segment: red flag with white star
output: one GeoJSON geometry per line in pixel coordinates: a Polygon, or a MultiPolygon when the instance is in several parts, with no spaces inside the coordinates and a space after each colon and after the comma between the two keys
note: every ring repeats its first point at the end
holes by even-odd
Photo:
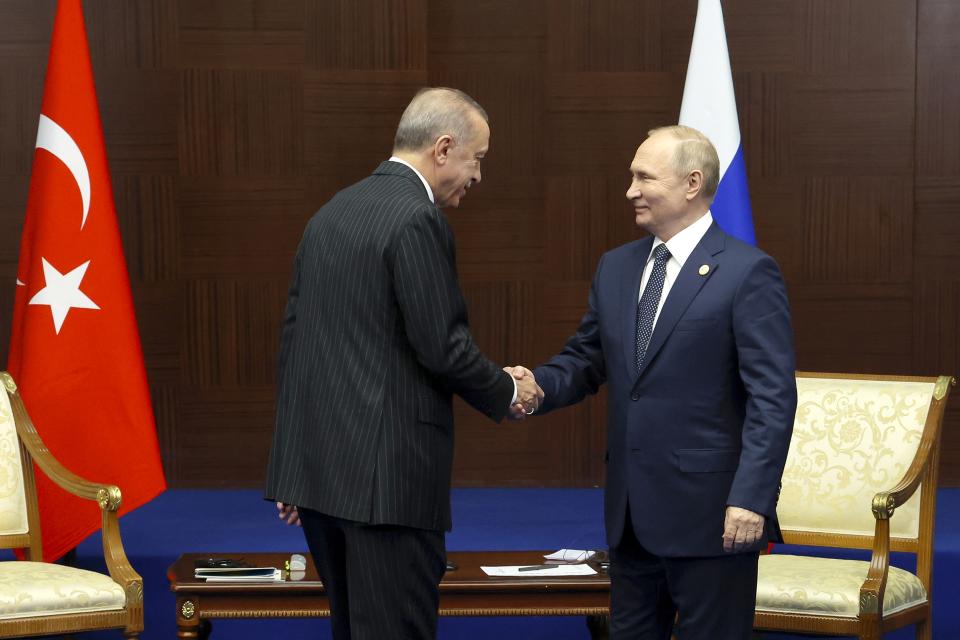
{"type": "MultiPolygon", "coordinates": [[[[80,0],[60,0],[55,19],[20,252],[8,369],[17,382],[30,415],[47,447],[67,468],[92,481],[119,485],[122,492],[121,515],[149,501],[165,488],[154,419],[114,205],[80,0]]],[[[37,477],[44,559],[59,558],[100,526],[99,506],[63,491],[38,470],[37,477]]]]}

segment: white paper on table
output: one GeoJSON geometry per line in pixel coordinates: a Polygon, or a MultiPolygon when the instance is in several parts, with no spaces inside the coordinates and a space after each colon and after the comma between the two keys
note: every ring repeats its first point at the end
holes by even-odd
{"type": "Polygon", "coordinates": [[[204,576],[205,582],[221,582],[252,583],[279,582],[283,581],[283,575],[281,570],[275,568],[271,575],[257,576],[242,576],[220,575],[214,575],[204,576]]]}
{"type": "Polygon", "coordinates": [[[527,566],[529,565],[507,566],[482,566],[481,568],[488,576],[499,577],[528,577],[575,576],[596,575],[596,571],[588,565],[584,564],[577,564],[561,565],[546,565],[540,569],[520,571],[521,566],[527,566]]]}
{"type": "Polygon", "coordinates": [[[561,549],[553,553],[542,556],[548,560],[560,561],[570,563],[585,562],[591,559],[596,555],[596,551],[571,549],[561,549]]]}

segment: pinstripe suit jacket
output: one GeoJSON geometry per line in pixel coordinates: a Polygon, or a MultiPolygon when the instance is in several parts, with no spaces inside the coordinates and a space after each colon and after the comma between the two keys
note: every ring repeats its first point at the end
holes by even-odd
{"type": "Polygon", "coordinates": [[[445,216],[429,199],[416,173],[400,163],[386,161],[371,176],[341,191],[310,219],[299,246],[281,331],[276,425],[267,473],[265,497],[355,521],[439,530],[451,528],[450,485],[453,451],[452,393],[458,393],[473,406],[497,422],[507,414],[514,387],[510,377],[481,353],[471,336],[456,272],[454,238],[445,216]]]}

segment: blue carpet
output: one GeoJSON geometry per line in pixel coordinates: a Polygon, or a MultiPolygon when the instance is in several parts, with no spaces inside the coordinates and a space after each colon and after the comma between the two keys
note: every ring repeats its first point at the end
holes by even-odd
{"type": "MultiPolygon", "coordinates": [[[[273,505],[261,500],[258,490],[207,491],[203,490],[171,490],[122,519],[121,528],[127,554],[144,579],[146,628],[142,640],[175,638],[174,599],[166,579],[166,569],[182,552],[267,551],[306,551],[301,531],[278,522],[273,505]]],[[[595,489],[460,489],[453,492],[454,530],[446,537],[448,550],[603,548],[602,491],[595,489]]],[[[960,592],[960,489],[943,489],[939,491],[934,574],[934,637],[939,640],[960,640],[960,607],[956,606],[960,592]]],[[[551,618],[440,618],[440,640],[520,639],[527,640],[586,640],[589,636],[582,618],[555,617],[551,618]]],[[[255,638],[330,639],[329,624],[327,620],[219,620],[214,622],[213,640],[245,640],[255,638]]],[[[80,544],[77,555],[81,566],[103,570],[99,533],[80,544]]],[[[120,634],[101,632],[77,636],[86,640],[117,639],[120,634]]],[[[894,563],[908,569],[914,560],[907,554],[895,554],[894,563]]],[[[884,638],[903,640],[914,637],[912,626],[884,638]]],[[[801,636],[767,633],[764,640],[788,640],[801,636]]],[[[778,547],[778,552],[807,553],[803,548],[778,547]]]]}

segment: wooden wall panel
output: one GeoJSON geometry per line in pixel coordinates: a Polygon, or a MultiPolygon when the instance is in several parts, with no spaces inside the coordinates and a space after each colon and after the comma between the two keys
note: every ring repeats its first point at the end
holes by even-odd
{"type": "MultiPolygon", "coordinates": [[[[176,5],[176,21],[178,28],[177,50],[179,66],[186,68],[248,69],[266,67],[300,69],[304,66],[307,54],[305,21],[306,15],[304,2],[267,0],[220,0],[200,2],[181,0],[176,5]]],[[[168,6],[176,3],[166,1],[168,6]]]]}
{"type": "Polygon", "coordinates": [[[588,73],[570,74],[558,73],[547,78],[547,107],[543,126],[545,130],[545,170],[549,175],[576,176],[589,175],[622,176],[624,194],[628,185],[629,164],[637,148],[649,129],[678,119],[683,76],[663,73],[588,73]]]}
{"type": "MultiPolygon", "coordinates": [[[[312,71],[304,72],[304,97],[303,168],[309,175],[333,178],[335,188],[340,189],[369,174],[379,161],[389,157],[397,124],[404,108],[419,88],[426,83],[426,73],[419,71],[388,72],[380,71],[312,71]]],[[[319,208],[323,201],[310,203],[313,209],[319,208]]]]}
{"type": "MultiPolygon", "coordinates": [[[[960,222],[960,117],[960,75],[956,63],[960,55],[960,43],[956,36],[960,27],[960,5],[950,0],[918,0],[918,16],[916,142],[914,147],[916,216],[914,222],[914,275],[913,305],[915,310],[913,363],[916,370],[938,371],[956,374],[960,367],[960,222]]],[[[960,485],[960,403],[956,396],[948,410],[943,442],[942,483],[960,485]]]]}
{"type": "Polygon", "coordinates": [[[910,178],[857,177],[833,176],[804,179],[801,201],[801,215],[803,274],[805,282],[842,283],[906,283],[912,281],[912,182],[910,178]],[[865,245],[871,247],[871,251],[860,250],[865,245]]]}
{"type": "MultiPolygon", "coordinates": [[[[389,153],[400,112],[418,88],[428,84],[460,87],[475,96],[491,115],[492,139],[481,182],[449,216],[458,240],[458,266],[477,342],[498,362],[536,364],[556,352],[579,323],[597,262],[606,250],[638,237],[625,196],[630,158],[648,129],[677,120],[697,0],[218,0],[99,0],[84,5],[121,230],[126,250],[165,466],[172,486],[259,486],[272,427],[277,335],[293,255],[306,219],[335,192],[369,173],[389,153]]],[[[804,369],[919,374],[960,372],[960,80],[954,63],[959,56],[960,7],[952,0],[723,0],[758,242],[782,264],[794,309],[799,365],[804,369]]],[[[494,425],[459,401],[455,479],[459,485],[588,486],[602,484],[605,443],[604,392],[576,407],[522,423],[494,425]]],[[[0,8],[0,284],[0,363],[6,359],[16,263],[54,8],[53,0],[7,0],[0,8]]],[[[947,410],[943,483],[960,485],[960,397],[947,410]]]]}
{"type": "MultiPolygon", "coordinates": [[[[551,2],[547,0],[531,0],[515,3],[506,3],[501,0],[472,2],[437,0],[430,0],[427,5],[428,13],[427,18],[428,32],[424,34],[427,56],[424,67],[431,73],[450,70],[478,72],[495,77],[503,71],[539,72],[543,65],[544,14],[551,2]]],[[[469,89],[456,85],[470,93],[469,89]]],[[[431,76],[431,83],[437,84],[431,76]]]]}
{"type": "Polygon", "coordinates": [[[427,0],[305,0],[309,65],[315,69],[410,71],[425,69],[427,21],[427,0]]]}
{"type": "Polygon", "coordinates": [[[266,70],[188,69],[181,72],[180,103],[180,174],[189,176],[252,175],[298,175],[302,164],[303,115],[301,74],[296,71],[266,70]]]}
{"type": "MultiPolygon", "coordinates": [[[[99,69],[174,69],[177,65],[177,58],[184,55],[183,47],[178,47],[178,16],[177,3],[172,0],[97,0],[96,11],[85,10],[88,40],[92,59],[96,68],[96,79],[98,86],[104,85],[99,69]]],[[[135,97],[136,93],[121,83],[109,85],[122,90],[107,92],[118,97],[135,97]]],[[[102,105],[105,93],[101,89],[99,96],[102,105]]],[[[53,7],[52,3],[46,1],[39,4],[53,7]]],[[[41,59],[46,60],[47,53],[43,51],[41,59]]],[[[199,5],[209,3],[189,3],[199,5]]],[[[50,36],[45,32],[45,40],[50,36]]]]}
{"type": "Polygon", "coordinates": [[[876,79],[884,75],[913,75],[916,40],[916,18],[917,8],[915,2],[871,2],[864,0],[802,0],[795,3],[799,11],[795,16],[799,28],[801,71],[828,75],[849,73],[876,79]]]}
{"type": "Polygon", "coordinates": [[[660,0],[615,0],[608,2],[593,2],[586,0],[548,3],[548,68],[572,73],[591,72],[634,72],[657,71],[661,69],[663,35],[661,26],[663,13],[660,0]]]}

